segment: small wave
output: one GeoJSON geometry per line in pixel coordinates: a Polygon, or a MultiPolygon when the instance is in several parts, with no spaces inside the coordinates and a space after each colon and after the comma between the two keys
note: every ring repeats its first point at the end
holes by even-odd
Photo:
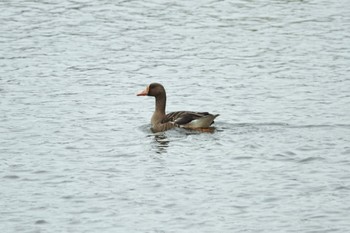
{"type": "Polygon", "coordinates": [[[350,128],[350,124],[308,124],[306,125],[289,125],[289,128],[350,128]]]}
{"type": "Polygon", "coordinates": [[[250,127],[267,126],[288,126],[290,125],[286,123],[276,122],[260,122],[262,123],[249,122],[231,123],[223,123],[221,122],[217,125],[221,126],[218,128],[223,128],[223,129],[227,128],[238,127],[250,127]]]}
{"type": "Polygon", "coordinates": [[[135,128],[139,131],[141,131],[145,133],[151,133],[150,127],[152,126],[149,124],[145,124],[141,125],[135,128]]]}
{"type": "Polygon", "coordinates": [[[44,220],[40,219],[42,220],[38,220],[34,223],[38,225],[49,223],[45,220],[44,220]]]}
{"type": "Polygon", "coordinates": [[[324,158],[320,157],[308,157],[306,158],[301,159],[297,162],[302,163],[307,163],[319,160],[324,160],[324,158]]]}
{"type": "Polygon", "coordinates": [[[350,190],[350,186],[341,185],[341,186],[336,187],[335,190],[350,190]]]}
{"type": "Polygon", "coordinates": [[[6,175],[2,178],[9,179],[19,179],[20,177],[16,175],[6,175]]]}
{"type": "Polygon", "coordinates": [[[241,127],[275,127],[296,128],[350,128],[350,124],[294,124],[279,122],[241,122],[239,123],[219,123],[220,128],[219,126],[218,128],[227,129],[241,127]]]}
{"type": "Polygon", "coordinates": [[[233,159],[238,160],[244,160],[253,159],[253,157],[251,156],[236,156],[238,157],[234,157],[233,159]]]}

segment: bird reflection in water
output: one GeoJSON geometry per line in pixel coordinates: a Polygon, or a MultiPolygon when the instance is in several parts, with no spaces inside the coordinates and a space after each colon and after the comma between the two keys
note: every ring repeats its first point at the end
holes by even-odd
{"type": "Polygon", "coordinates": [[[166,148],[169,147],[169,142],[170,142],[167,138],[165,134],[161,133],[163,134],[156,134],[154,135],[154,139],[156,143],[157,151],[155,151],[159,154],[165,153],[166,152],[166,148]]]}
{"type": "MultiPolygon", "coordinates": [[[[158,133],[156,133],[148,135],[149,137],[153,137],[153,146],[158,154],[162,154],[167,152],[167,148],[169,147],[170,140],[167,138],[166,133],[162,132],[158,133]]],[[[178,129],[178,133],[179,131],[181,134],[185,133],[185,135],[194,135],[204,133],[216,133],[214,132],[218,130],[214,127],[210,127],[208,128],[188,129],[184,130],[182,129],[178,129]]]]}

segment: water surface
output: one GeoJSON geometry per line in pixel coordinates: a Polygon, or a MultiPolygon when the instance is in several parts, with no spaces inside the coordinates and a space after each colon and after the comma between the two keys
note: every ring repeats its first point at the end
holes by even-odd
{"type": "Polygon", "coordinates": [[[40,1],[2,1],[0,19],[0,111],[0,180],[0,232],[293,232],[350,232],[350,94],[350,9],[346,0],[334,1],[198,1],[67,1],[54,2],[40,1]],[[148,128],[154,105],[152,97],[136,97],[136,93],[154,81],[163,83],[167,90],[169,111],[184,110],[218,112],[215,133],[201,133],[177,129],[154,135],[148,128]]]}

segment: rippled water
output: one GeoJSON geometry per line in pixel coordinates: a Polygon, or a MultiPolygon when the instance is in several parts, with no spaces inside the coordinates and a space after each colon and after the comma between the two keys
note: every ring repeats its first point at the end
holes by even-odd
{"type": "Polygon", "coordinates": [[[280,0],[258,1],[159,1],[57,1],[5,1],[0,1],[0,94],[1,100],[0,129],[0,181],[0,232],[295,232],[346,232],[350,231],[350,22],[349,1],[286,1],[280,0]],[[135,97],[137,92],[153,81],[164,83],[168,94],[168,110],[210,111],[218,114],[215,133],[199,133],[177,129],[155,135],[150,132],[149,123],[155,101],[149,97],[135,97]]]}

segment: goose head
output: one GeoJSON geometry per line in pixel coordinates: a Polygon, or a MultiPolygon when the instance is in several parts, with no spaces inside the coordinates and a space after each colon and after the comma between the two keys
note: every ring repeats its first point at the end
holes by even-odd
{"type": "Polygon", "coordinates": [[[151,84],[147,86],[144,90],[138,93],[137,96],[155,96],[153,97],[163,96],[161,95],[165,96],[165,91],[164,86],[158,83],[151,83],[151,84]]]}

